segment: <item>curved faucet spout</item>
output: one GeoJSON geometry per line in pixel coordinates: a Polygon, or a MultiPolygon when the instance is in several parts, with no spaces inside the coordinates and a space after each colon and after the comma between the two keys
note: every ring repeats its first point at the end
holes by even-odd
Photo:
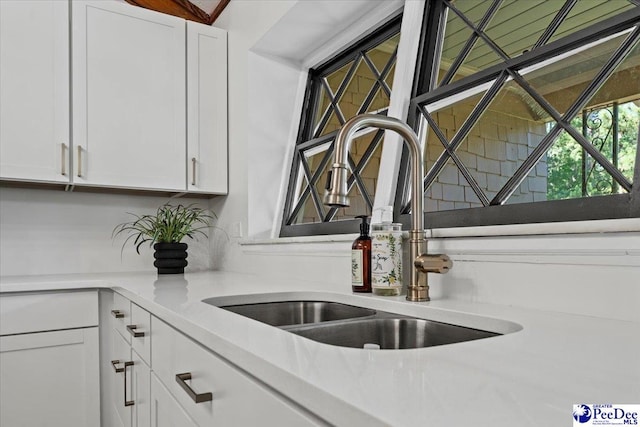
{"type": "Polygon", "coordinates": [[[328,176],[327,186],[324,198],[324,203],[330,206],[349,206],[346,182],[348,171],[348,164],[347,159],[351,144],[357,132],[368,127],[390,130],[399,134],[403,139],[410,152],[412,173],[411,174],[412,195],[411,199],[412,225],[412,230],[423,230],[423,198],[422,194],[424,171],[422,149],[416,134],[408,125],[395,118],[371,114],[361,114],[350,119],[343,125],[335,139],[334,162],[328,176]]]}
{"type": "Polygon", "coordinates": [[[391,130],[401,135],[409,150],[411,161],[411,220],[412,228],[409,234],[410,255],[413,265],[410,285],[407,288],[407,299],[411,301],[429,301],[428,272],[446,273],[452,266],[450,259],[445,255],[427,255],[424,227],[423,198],[423,181],[424,173],[422,148],[414,131],[406,124],[395,118],[370,114],[363,114],[354,117],[345,123],[336,137],[334,149],[334,162],[328,176],[324,203],[330,206],[349,206],[347,186],[348,166],[347,160],[350,147],[358,131],[368,127],[391,130]]]}

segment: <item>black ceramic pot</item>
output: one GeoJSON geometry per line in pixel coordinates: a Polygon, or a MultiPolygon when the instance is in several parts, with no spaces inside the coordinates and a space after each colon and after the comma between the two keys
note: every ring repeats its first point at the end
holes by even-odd
{"type": "Polygon", "coordinates": [[[186,259],[187,257],[187,249],[188,245],[185,243],[154,243],[154,259],[155,257],[154,265],[157,269],[159,274],[184,274],[184,269],[188,263],[186,259]]]}

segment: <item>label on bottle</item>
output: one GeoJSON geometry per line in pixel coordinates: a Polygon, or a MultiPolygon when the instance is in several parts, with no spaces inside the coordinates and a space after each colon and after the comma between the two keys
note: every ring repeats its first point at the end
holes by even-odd
{"type": "Polygon", "coordinates": [[[372,232],[372,251],[371,268],[372,286],[377,287],[402,287],[402,232],[376,231],[372,232]]]}
{"type": "Polygon", "coordinates": [[[362,286],[363,282],[363,250],[359,249],[353,249],[352,252],[351,273],[352,275],[352,285],[362,286]]]}

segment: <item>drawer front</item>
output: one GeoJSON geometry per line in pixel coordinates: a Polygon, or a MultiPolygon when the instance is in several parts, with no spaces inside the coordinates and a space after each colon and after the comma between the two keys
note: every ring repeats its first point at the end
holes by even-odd
{"type": "Polygon", "coordinates": [[[113,296],[113,305],[111,313],[112,324],[113,328],[121,334],[127,343],[131,344],[131,338],[125,326],[131,324],[131,302],[126,298],[114,291],[113,296]]]}
{"type": "Polygon", "coordinates": [[[197,425],[189,416],[165,387],[158,379],[156,375],[152,373],[151,376],[151,427],[173,427],[177,426],[184,427],[197,427],[197,425]]]}
{"type": "Polygon", "coordinates": [[[278,420],[278,427],[290,426],[294,427],[320,425],[315,418],[256,382],[233,366],[165,323],[152,316],[152,326],[154,334],[154,343],[152,349],[153,370],[188,415],[199,425],[263,425],[266,420],[278,420]],[[196,404],[184,387],[176,381],[176,375],[190,373],[191,379],[183,382],[197,394],[212,393],[211,400],[196,404]]]}
{"type": "Polygon", "coordinates": [[[91,291],[5,294],[0,295],[0,335],[27,333],[96,326],[98,325],[98,293],[96,289],[91,291]]]}
{"type": "Polygon", "coordinates": [[[146,363],[151,366],[151,317],[150,313],[131,302],[131,323],[126,326],[131,342],[133,348],[146,363]]]}

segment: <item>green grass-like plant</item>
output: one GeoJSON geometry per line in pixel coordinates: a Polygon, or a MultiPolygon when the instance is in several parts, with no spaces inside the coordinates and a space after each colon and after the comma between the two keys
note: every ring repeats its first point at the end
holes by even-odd
{"type": "Polygon", "coordinates": [[[135,217],[133,221],[120,224],[115,227],[112,233],[112,239],[124,233],[127,237],[123,244],[123,250],[127,243],[132,240],[138,254],[140,253],[140,246],[149,241],[149,247],[156,243],[179,243],[184,237],[194,238],[198,235],[208,237],[204,230],[212,226],[212,222],[217,218],[214,212],[200,208],[192,204],[187,206],[180,205],[174,206],[167,203],[159,207],[155,215],[139,215],[132,213],[127,213],[135,217]]]}

